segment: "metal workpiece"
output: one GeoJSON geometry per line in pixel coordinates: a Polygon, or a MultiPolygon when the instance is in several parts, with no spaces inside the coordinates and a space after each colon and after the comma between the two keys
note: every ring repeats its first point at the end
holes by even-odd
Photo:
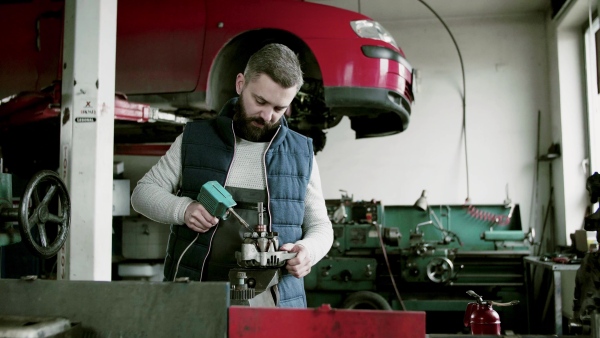
{"type": "Polygon", "coordinates": [[[241,269],[230,269],[229,276],[231,286],[230,295],[230,305],[237,305],[259,307],[274,307],[278,305],[278,298],[271,291],[278,283],[281,275],[278,269],[241,269]]]}
{"type": "MultiPolygon", "coordinates": [[[[268,239],[266,238],[262,237],[255,240],[257,241],[257,245],[260,252],[265,252],[269,250],[267,249],[272,249],[272,247],[273,246],[269,246],[270,243],[268,239]]],[[[272,251],[274,250],[270,250],[272,251]]]]}
{"type": "MultiPolygon", "coordinates": [[[[258,226],[264,226],[264,214],[265,210],[263,204],[263,202],[258,202],[257,205],[258,226]]],[[[265,230],[262,231],[266,231],[266,228],[265,230]]],[[[259,232],[261,231],[259,230],[258,230],[259,232]]]]}
{"type": "Polygon", "coordinates": [[[242,271],[237,271],[235,278],[231,282],[231,287],[230,296],[231,300],[247,300],[255,297],[255,288],[249,288],[247,282],[246,283],[247,277],[246,272],[242,271]]]}
{"type": "Polygon", "coordinates": [[[281,276],[279,269],[286,265],[287,260],[296,257],[297,253],[293,253],[285,251],[279,251],[279,241],[277,232],[269,232],[264,222],[264,216],[265,210],[262,202],[258,202],[256,207],[258,224],[254,227],[254,231],[244,233],[240,251],[235,251],[235,257],[239,268],[229,270],[229,277],[231,285],[230,298],[233,305],[240,305],[256,307],[274,307],[278,305],[278,293],[275,287],[278,283],[281,276]]]}
{"type": "Polygon", "coordinates": [[[265,211],[262,202],[257,202],[257,215],[258,225],[255,227],[256,231],[244,233],[244,241],[241,246],[241,250],[235,253],[237,263],[240,267],[247,268],[255,267],[262,268],[270,267],[275,268],[283,267],[289,259],[293,258],[298,254],[285,251],[279,251],[279,241],[277,232],[270,232],[266,231],[266,225],[263,224],[265,211]]]}
{"type": "MultiPolygon", "coordinates": [[[[255,297],[256,296],[255,289],[251,288],[248,288],[246,284],[244,287],[240,286],[233,286],[230,292],[230,298],[233,306],[234,305],[246,305],[241,303],[237,304],[238,302],[236,301],[247,301],[255,297]]],[[[250,305],[248,301],[248,305],[250,305]]]]}
{"type": "Polygon", "coordinates": [[[296,257],[297,253],[293,253],[285,251],[275,251],[273,243],[267,238],[261,237],[255,240],[255,243],[244,243],[241,247],[241,251],[236,252],[236,259],[239,266],[247,268],[254,267],[282,267],[286,264],[287,260],[296,257]],[[264,248],[268,248],[268,251],[260,251],[264,248]]]}

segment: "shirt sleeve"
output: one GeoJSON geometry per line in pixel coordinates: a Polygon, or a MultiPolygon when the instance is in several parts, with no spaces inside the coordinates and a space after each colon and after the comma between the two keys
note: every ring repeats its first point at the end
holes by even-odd
{"type": "Polygon", "coordinates": [[[311,261],[311,265],[318,263],[329,251],[333,242],[333,230],[331,221],[329,219],[325,202],[322,191],[320,175],[316,159],[313,155],[313,165],[305,199],[305,212],[303,226],[303,238],[295,243],[302,245],[307,249],[311,261]]]}
{"type": "Polygon", "coordinates": [[[131,196],[131,203],[134,210],[139,213],[157,222],[169,224],[184,224],[184,219],[185,211],[188,205],[192,203],[193,199],[186,197],[182,197],[176,196],[181,180],[181,143],[182,135],[179,135],[173,143],[167,152],[138,182],[131,196]]]}

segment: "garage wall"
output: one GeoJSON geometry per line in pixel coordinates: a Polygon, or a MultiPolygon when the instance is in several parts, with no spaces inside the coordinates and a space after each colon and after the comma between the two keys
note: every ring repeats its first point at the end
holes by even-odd
{"type": "Polygon", "coordinates": [[[474,205],[502,204],[507,196],[507,184],[510,200],[521,205],[521,217],[525,228],[530,224],[541,224],[541,210],[548,204],[549,162],[540,163],[539,192],[536,203],[534,198],[538,111],[541,115],[540,153],[544,154],[552,142],[550,134],[550,125],[546,18],[545,13],[532,12],[513,16],[487,17],[444,18],[461,49],[466,75],[466,112],[469,189],[467,193],[467,180],[462,129],[462,81],[459,58],[451,38],[440,22],[431,14],[432,19],[382,23],[392,34],[420,76],[416,81],[415,101],[409,128],[401,134],[380,138],[356,140],[347,118],[328,132],[326,149],[317,156],[326,199],[339,198],[341,189],[353,194],[355,200],[380,199],[384,205],[409,205],[414,203],[423,189],[427,189],[429,204],[462,204],[468,196],[474,205]]]}

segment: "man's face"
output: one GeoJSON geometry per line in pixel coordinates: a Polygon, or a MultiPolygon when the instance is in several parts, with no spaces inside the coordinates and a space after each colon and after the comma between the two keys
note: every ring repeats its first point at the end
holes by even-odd
{"type": "Polygon", "coordinates": [[[256,142],[266,142],[270,140],[279,126],[281,118],[286,111],[295,96],[297,91],[297,87],[284,88],[273,81],[269,76],[262,74],[256,79],[246,82],[242,73],[237,75],[236,82],[236,90],[239,95],[237,110],[234,116],[234,126],[241,137],[249,141],[256,142]]]}

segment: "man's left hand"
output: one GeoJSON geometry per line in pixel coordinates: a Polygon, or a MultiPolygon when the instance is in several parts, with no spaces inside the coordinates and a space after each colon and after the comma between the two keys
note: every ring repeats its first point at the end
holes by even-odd
{"type": "Polygon", "coordinates": [[[296,252],[297,256],[287,261],[286,268],[290,274],[298,278],[306,276],[311,270],[311,264],[309,256],[307,250],[304,246],[290,243],[286,243],[280,247],[280,251],[296,252]]]}

